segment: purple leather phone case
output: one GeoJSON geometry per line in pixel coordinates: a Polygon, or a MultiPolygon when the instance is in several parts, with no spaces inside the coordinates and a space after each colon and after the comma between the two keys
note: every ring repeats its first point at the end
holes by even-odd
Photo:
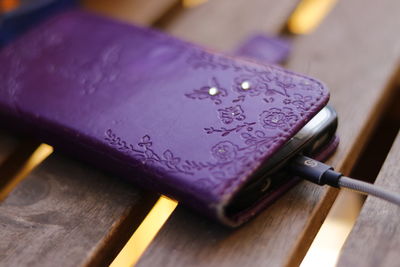
{"type": "MultiPolygon", "coordinates": [[[[292,179],[275,189],[251,207],[237,214],[227,216],[225,209],[234,195],[252,176],[257,169],[317,113],[328,102],[328,92],[325,86],[315,79],[291,72],[275,66],[267,65],[223,55],[174,38],[159,32],[121,23],[79,10],[73,10],[49,19],[0,50],[0,111],[10,127],[15,126],[36,135],[44,141],[104,169],[120,174],[142,186],[169,196],[191,207],[228,225],[238,225],[247,220],[294,184],[298,180],[292,179]]],[[[338,141],[334,141],[327,152],[336,147],[338,141]]]]}

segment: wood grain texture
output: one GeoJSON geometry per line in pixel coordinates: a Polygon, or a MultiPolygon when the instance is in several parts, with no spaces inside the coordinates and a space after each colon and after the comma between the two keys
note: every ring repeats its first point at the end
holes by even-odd
{"type": "MultiPolygon", "coordinates": [[[[342,250],[340,258],[337,266],[341,267],[352,266],[380,266],[384,267],[395,266],[399,266],[400,237],[400,227],[399,223],[400,213],[400,207],[395,205],[373,197],[368,197],[356,222],[342,250]]],[[[400,192],[400,164],[400,133],[396,139],[379,174],[375,184],[391,190],[395,192],[400,192]]]]}
{"type": "Polygon", "coordinates": [[[0,206],[0,266],[76,266],[90,263],[97,266],[99,262],[110,262],[115,254],[110,236],[117,235],[123,236],[122,229],[132,233],[134,228],[144,217],[151,205],[155,199],[146,199],[144,193],[140,193],[132,186],[114,177],[110,177],[85,165],[63,157],[56,155],[49,158],[18,186],[0,206]],[[100,250],[102,254],[102,260],[94,259],[100,250]],[[130,216],[129,225],[132,229],[126,229],[126,219],[130,216]],[[105,240],[110,243],[108,249],[103,248],[105,240]]]}
{"type": "MultiPolygon", "coordinates": [[[[339,112],[340,124],[338,132],[341,139],[340,147],[330,162],[344,173],[349,173],[373,129],[377,119],[386,107],[387,100],[393,95],[394,83],[400,57],[400,37],[395,33],[400,26],[397,13],[400,7],[398,0],[383,0],[378,7],[373,1],[354,0],[340,2],[313,35],[296,37],[293,41],[294,49],[288,67],[321,79],[331,88],[332,103],[339,112]]],[[[299,265],[337,195],[337,190],[323,188],[304,182],[292,190],[268,209],[248,224],[234,231],[227,230],[180,207],[161,231],[137,266],[244,266],[295,266],[299,265]]],[[[176,19],[168,30],[187,39],[196,40],[213,47],[229,48],[238,33],[244,37],[246,30],[240,34],[239,29],[247,28],[242,25],[258,19],[262,10],[266,26],[268,18],[275,16],[268,7],[284,3],[275,1],[262,1],[266,6],[252,5],[253,1],[246,1],[241,8],[235,9],[238,5],[225,5],[225,9],[217,11],[212,7],[219,1],[212,1],[201,8],[211,10],[207,17],[202,19],[192,10],[193,15],[184,15],[184,19],[176,19]],[[250,14],[255,14],[226,28],[218,34],[207,35],[208,30],[216,32],[211,26],[218,28],[218,20],[223,25],[226,17],[240,17],[244,9],[250,14]]],[[[277,29],[279,24],[274,20],[277,29]]],[[[273,27],[269,32],[274,32],[273,27]]]]}
{"type": "MultiPolygon", "coordinates": [[[[297,71],[305,73],[318,78],[326,83],[331,91],[331,103],[338,110],[339,122],[338,134],[341,140],[338,150],[330,163],[343,173],[349,174],[377,124],[379,118],[388,106],[390,98],[395,95],[395,87],[398,83],[400,55],[400,37],[394,34],[400,25],[400,21],[396,14],[400,7],[400,2],[393,0],[382,0],[378,8],[373,1],[353,0],[355,1],[339,1],[336,7],[314,34],[298,38],[295,45],[292,58],[288,67],[297,71]]],[[[306,244],[312,241],[309,237],[314,237],[317,232],[318,228],[312,227],[312,223],[319,223],[321,219],[320,215],[325,208],[321,201],[330,202],[328,197],[323,196],[313,211],[316,216],[312,216],[307,224],[303,226],[289,260],[286,264],[292,266],[300,263],[306,252],[306,244]]],[[[311,194],[315,191],[308,190],[307,194],[311,194]]],[[[328,195],[334,189],[327,191],[328,195]]]]}
{"type": "Polygon", "coordinates": [[[125,21],[143,25],[148,25],[158,20],[168,10],[178,3],[179,3],[179,0],[83,0],[83,4],[89,9],[100,13],[109,16],[125,21]]]}
{"type": "Polygon", "coordinates": [[[206,3],[195,8],[185,10],[169,20],[167,25],[162,25],[169,33],[179,37],[205,46],[224,51],[229,51],[238,46],[243,41],[252,34],[259,33],[268,33],[274,35],[282,28],[286,19],[297,4],[298,0],[282,0],[278,1],[266,0],[210,0],[206,3]]]}

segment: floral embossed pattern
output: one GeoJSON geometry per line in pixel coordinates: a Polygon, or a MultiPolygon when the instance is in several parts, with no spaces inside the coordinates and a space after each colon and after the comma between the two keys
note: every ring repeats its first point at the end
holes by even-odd
{"type": "Polygon", "coordinates": [[[219,143],[212,147],[211,151],[214,158],[218,160],[220,162],[228,162],[233,160],[236,158],[239,148],[238,146],[228,141],[223,141],[219,143]]]}
{"type": "Polygon", "coordinates": [[[218,105],[222,103],[222,98],[227,96],[228,95],[227,90],[221,87],[219,83],[215,77],[213,77],[211,82],[209,86],[203,86],[198,89],[194,89],[192,92],[188,93],[185,94],[186,97],[193,99],[200,99],[198,100],[208,99],[212,100],[214,103],[218,105]],[[215,94],[210,94],[210,89],[212,88],[216,89],[215,94]]]}
{"type": "Polygon", "coordinates": [[[296,93],[296,94],[293,95],[293,98],[288,98],[284,99],[283,103],[287,105],[292,105],[298,110],[303,111],[307,111],[310,109],[310,105],[312,102],[312,97],[310,96],[305,96],[296,93]]]}
{"type": "Polygon", "coordinates": [[[295,85],[293,81],[293,78],[288,75],[279,73],[273,77],[273,81],[269,86],[267,93],[271,95],[274,94],[279,94],[285,96],[289,96],[289,90],[295,88],[295,85]]]}
{"type": "Polygon", "coordinates": [[[156,150],[149,135],[144,135],[136,145],[128,144],[120,139],[109,129],[106,134],[106,139],[110,144],[127,153],[132,154],[143,166],[153,166],[149,170],[161,169],[168,172],[196,175],[196,187],[211,190],[225,190],[244,172],[250,169],[268,154],[274,144],[286,140],[291,130],[308,112],[312,112],[313,105],[320,100],[324,93],[321,86],[316,86],[314,82],[309,82],[307,79],[271,66],[260,67],[250,64],[241,64],[234,60],[224,57],[216,56],[200,50],[194,49],[189,55],[187,62],[194,70],[230,71],[234,75],[230,84],[224,79],[218,77],[217,73],[211,77],[210,82],[185,93],[185,97],[194,100],[209,100],[219,108],[210,104],[210,108],[214,109],[221,125],[202,127],[207,135],[215,134],[220,136],[220,141],[214,143],[208,148],[211,156],[209,160],[202,161],[186,159],[174,154],[172,149],[167,148],[156,150]],[[250,116],[246,112],[246,106],[253,105],[256,101],[260,101],[255,108],[260,109],[257,117],[253,108],[250,116]]]}
{"type": "Polygon", "coordinates": [[[259,119],[261,126],[266,129],[275,129],[287,131],[309,111],[312,107],[314,102],[319,100],[322,94],[322,90],[306,79],[294,80],[295,75],[289,74],[284,70],[274,71],[270,68],[260,68],[250,65],[240,65],[235,61],[228,58],[224,58],[208,54],[205,51],[196,51],[190,54],[187,62],[195,69],[230,70],[237,74],[233,81],[231,88],[233,94],[229,96],[226,90],[227,84],[221,86],[213,76],[213,85],[217,88],[221,88],[221,91],[215,95],[209,95],[208,87],[186,94],[187,97],[194,99],[217,99],[216,104],[222,104],[227,103],[226,107],[217,109],[220,121],[224,124],[228,124],[241,123],[229,128],[223,127],[211,126],[203,128],[207,134],[220,133],[224,137],[233,132],[238,132],[244,129],[248,132],[252,131],[254,127],[247,127],[250,122],[246,120],[245,112],[242,105],[238,105],[238,103],[246,103],[246,97],[258,97],[267,104],[283,105],[283,108],[271,107],[260,112],[259,119]],[[317,97],[311,96],[310,92],[317,97]],[[280,104],[275,102],[281,100],[280,104]],[[301,94],[304,90],[305,94],[301,94]]]}
{"type": "Polygon", "coordinates": [[[231,128],[227,128],[223,127],[219,128],[210,127],[208,128],[204,128],[207,134],[217,133],[221,133],[221,136],[226,136],[233,132],[239,132],[243,129],[245,129],[250,132],[251,130],[252,132],[253,128],[252,126],[256,124],[256,122],[245,122],[242,124],[240,124],[235,127],[231,128]]]}
{"type": "Polygon", "coordinates": [[[143,136],[137,146],[130,144],[123,140],[115,134],[110,129],[106,131],[106,135],[105,140],[111,145],[115,147],[119,150],[132,155],[145,166],[153,166],[157,168],[163,168],[172,172],[184,173],[192,175],[194,173],[189,171],[189,169],[182,165],[181,158],[175,157],[171,151],[167,149],[160,154],[152,149],[153,143],[148,135],[143,136]]]}
{"type": "MultiPolygon", "coordinates": [[[[282,97],[291,98],[296,94],[301,95],[298,91],[304,91],[308,94],[313,94],[317,93],[319,97],[312,99],[318,101],[323,93],[322,87],[316,85],[307,79],[296,76],[281,69],[273,71],[271,67],[261,68],[250,65],[240,64],[233,59],[212,55],[200,50],[196,50],[192,53],[188,57],[187,63],[195,69],[226,70],[231,70],[238,74],[233,80],[233,84],[230,87],[236,96],[230,103],[244,102],[246,96],[254,97],[262,95],[265,102],[270,103],[274,102],[276,97],[282,97]],[[295,82],[294,77],[300,79],[295,82]],[[246,83],[246,88],[243,87],[243,83],[246,83]]],[[[222,104],[224,99],[228,94],[226,88],[229,86],[225,85],[221,90],[220,94],[210,96],[206,86],[199,90],[195,90],[190,93],[184,94],[188,97],[194,99],[218,99],[217,104],[222,104]]],[[[217,78],[213,77],[214,86],[221,87],[217,82],[217,78]]],[[[308,101],[311,99],[304,99],[308,101]]]]}
{"type": "Polygon", "coordinates": [[[234,83],[233,88],[235,92],[241,95],[245,95],[256,96],[266,93],[268,89],[267,83],[271,81],[271,80],[266,73],[262,73],[258,75],[254,74],[245,74],[238,77],[234,80],[234,83]],[[248,90],[243,90],[242,86],[243,82],[248,82],[250,87],[248,90]]]}
{"type": "MultiPolygon", "coordinates": [[[[217,109],[219,118],[222,124],[232,126],[228,127],[209,126],[204,128],[206,134],[219,134],[224,138],[233,133],[239,134],[244,141],[245,147],[228,141],[222,141],[211,148],[213,157],[223,162],[228,161],[228,159],[235,158],[238,166],[241,164],[237,162],[244,150],[247,157],[256,161],[263,157],[273,143],[279,141],[282,134],[289,134],[291,130],[309,112],[314,112],[313,107],[316,102],[320,101],[324,93],[323,87],[318,82],[312,81],[308,78],[302,77],[279,68],[268,66],[261,68],[256,65],[248,64],[241,64],[227,57],[222,57],[198,50],[189,55],[187,62],[194,70],[220,70],[233,72],[235,76],[232,81],[229,96],[224,94],[219,103],[226,107],[217,109]],[[258,123],[254,122],[255,116],[246,115],[245,103],[252,97],[258,97],[266,106],[258,115],[258,123]],[[251,153],[249,148],[254,148],[251,153]]],[[[229,89],[229,84],[222,84],[223,88],[229,89]]]]}
{"type": "Polygon", "coordinates": [[[233,106],[222,109],[218,109],[220,120],[225,124],[230,124],[236,120],[237,121],[242,121],[246,118],[244,114],[244,112],[241,106],[239,105],[235,105],[237,106],[233,106]]]}
{"type": "Polygon", "coordinates": [[[143,136],[140,141],[135,145],[129,143],[119,137],[109,128],[105,134],[105,139],[108,144],[125,153],[131,155],[151,172],[156,172],[161,169],[173,173],[181,173],[193,176],[196,171],[207,170],[216,178],[223,178],[230,177],[237,174],[240,170],[241,164],[250,164],[270,148],[273,143],[277,141],[281,136],[275,138],[268,136],[265,132],[258,130],[253,134],[243,133],[242,137],[245,141],[245,145],[241,147],[229,141],[221,141],[211,147],[210,152],[215,161],[196,161],[185,159],[185,160],[175,156],[171,150],[167,149],[162,152],[157,151],[153,149],[153,142],[148,134],[143,136]]]}
{"type": "Polygon", "coordinates": [[[281,108],[283,109],[276,108],[272,108],[270,109],[265,111],[260,114],[260,121],[263,127],[266,128],[274,129],[278,128],[283,130],[287,130],[296,123],[298,119],[298,115],[297,115],[293,112],[291,108],[281,108]]]}

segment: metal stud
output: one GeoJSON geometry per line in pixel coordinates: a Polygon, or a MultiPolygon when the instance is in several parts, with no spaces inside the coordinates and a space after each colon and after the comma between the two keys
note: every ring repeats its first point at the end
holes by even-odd
{"type": "Polygon", "coordinates": [[[219,91],[217,87],[210,87],[208,91],[208,94],[212,96],[216,95],[220,92],[219,91]]]}
{"type": "Polygon", "coordinates": [[[248,81],[243,81],[241,84],[241,88],[244,90],[249,90],[251,86],[250,82],[248,81]]]}

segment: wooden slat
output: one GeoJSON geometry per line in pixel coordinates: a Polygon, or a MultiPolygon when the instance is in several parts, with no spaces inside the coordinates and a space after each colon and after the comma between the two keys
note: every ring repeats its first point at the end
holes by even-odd
{"type": "MultiPolygon", "coordinates": [[[[4,158],[1,163],[0,168],[0,189],[4,189],[8,184],[14,180],[16,175],[20,172],[22,167],[27,161],[40,144],[40,143],[34,140],[26,139],[15,139],[10,137],[4,139],[4,147],[0,147],[1,154],[4,158]]],[[[0,201],[3,199],[2,195],[0,192],[0,201]]]]}
{"type": "MultiPolygon", "coordinates": [[[[400,212],[400,207],[395,205],[373,197],[368,197],[357,220],[355,225],[344,246],[339,261],[338,266],[386,266],[399,266],[400,237],[400,228],[399,224],[400,212]]],[[[400,192],[400,164],[400,134],[398,135],[395,142],[390,151],[375,183],[375,184],[396,192],[400,192]]]]}
{"type": "MultiPolygon", "coordinates": [[[[396,33],[400,25],[397,13],[400,7],[400,2],[396,0],[382,0],[378,6],[372,1],[355,0],[351,1],[339,1],[338,5],[313,35],[297,37],[294,41],[294,51],[289,63],[289,68],[317,77],[326,82],[331,89],[333,104],[339,112],[340,124],[338,132],[341,142],[339,149],[330,162],[343,172],[348,173],[354,164],[393,91],[393,78],[397,71],[400,54],[400,38],[396,33]]],[[[138,266],[209,266],[258,266],[262,265],[277,266],[296,266],[300,263],[326,215],[337,194],[336,190],[323,188],[304,182],[291,191],[250,223],[234,231],[227,230],[180,207],[161,231],[141,260],[138,266]]],[[[284,5],[279,1],[263,1],[265,7],[261,7],[258,1],[244,1],[241,9],[231,9],[232,5],[226,5],[224,10],[219,11],[217,18],[209,17],[202,19],[193,10],[193,21],[188,14],[181,21],[177,19],[173,22],[171,31],[177,34],[178,29],[182,29],[184,38],[201,41],[211,46],[219,45],[230,39],[235,39],[239,29],[246,28],[242,24],[250,23],[254,19],[259,20],[263,9],[262,18],[267,26],[274,15],[272,6],[284,5]],[[241,18],[237,23],[206,40],[207,30],[218,31],[209,26],[219,27],[218,21],[224,21],[227,16],[241,18]],[[250,15],[243,19],[243,10],[250,15]],[[177,23],[188,24],[179,27],[177,23]],[[200,32],[204,37],[196,37],[200,32]],[[213,24],[207,21],[214,20],[213,24]]],[[[218,1],[213,1],[202,8],[214,10],[213,5],[218,1]]]]}
{"type": "Polygon", "coordinates": [[[115,237],[119,235],[122,240],[127,238],[123,231],[131,232],[143,218],[155,199],[147,198],[144,193],[140,193],[132,186],[115,177],[111,177],[93,169],[84,164],[56,155],[49,158],[20,184],[0,206],[0,266],[76,266],[86,263],[110,262],[119,248],[115,237]]]}
{"type": "MultiPolygon", "coordinates": [[[[326,83],[331,88],[331,102],[338,112],[339,120],[338,136],[342,139],[338,150],[330,163],[343,173],[349,174],[373,131],[379,118],[387,107],[390,99],[394,95],[399,75],[400,51],[400,37],[395,34],[396,30],[400,25],[400,21],[396,17],[397,12],[400,8],[400,2],[395,0],[383,0],[378,7],[374,1],[352,0],[354,1],[339,1],[335,9],[315,34],[303,38],[299,38],[293,52],[294,56],[288,66],[292,69],[317,77],[326,83]]],[[[296,223],[298,227],[297,241],[286,264],[293,266],[300,263],[307,250],[307,243],[311,243],[325,216],[326,207],[332,204],[333,198],[337,193],[336,189],[323,190],[323,194],[309,202],[306,209],[300,213],[307,212],[312,216],[300,223],[296,218],[296,223]]],[[[304,188],[300,194],[313,195],[322,190],[311,185],[304,188]]]]}
{"type": "Polygon", "coordinates": [[[243,41],[252,34],[257,33],[264,33],[277,34],[283,26],[286,19],[297,4],[298,0],[282,0],[278,1],[266,0],[209,0],[207,3],[195,8],[182,11],[179,15],[170,19],[166,25],[160,25],[171,34],[190,41],[223,51],[229,51],[236,47],[243,41]]]}

